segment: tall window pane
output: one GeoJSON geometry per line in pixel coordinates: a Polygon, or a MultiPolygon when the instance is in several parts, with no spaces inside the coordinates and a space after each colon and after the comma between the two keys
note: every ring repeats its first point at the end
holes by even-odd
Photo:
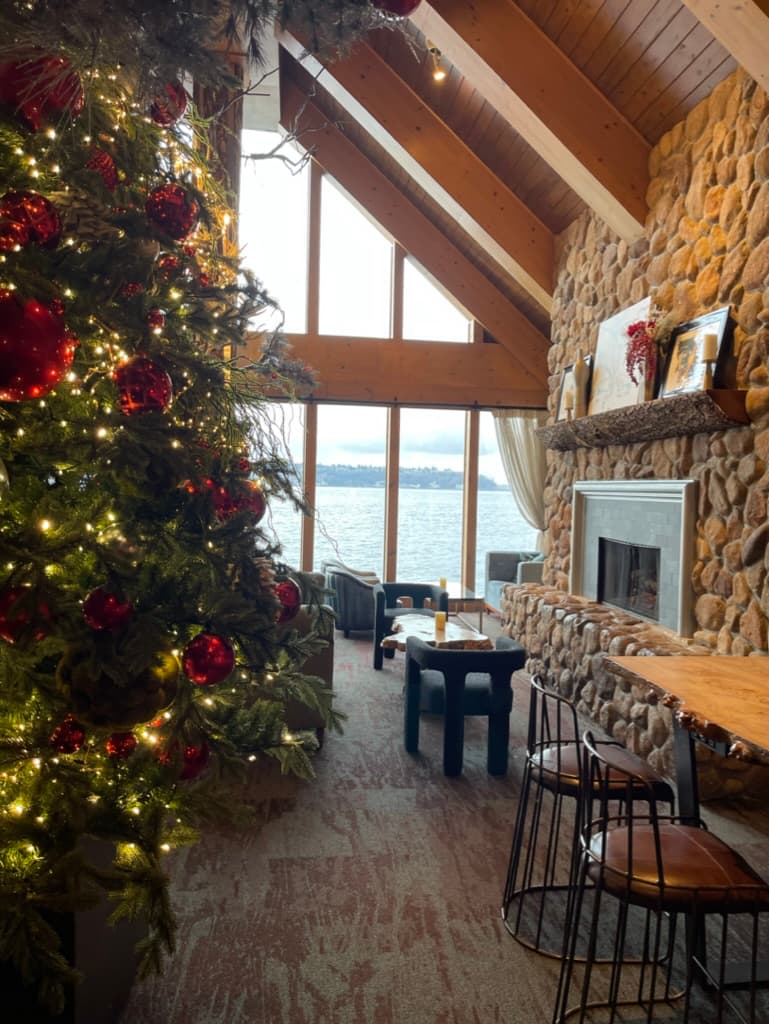
{"type": "MultiPolygon", "coordinates": [[[[300,470],[296,489],[301,492],[302,488],[301,464],[303,457],[304,423],[304,406],[298,404],[271,402],[265,406],[267,435],[254,438],[255,447],[275,451],[284,460],[293,462],[300,470]]],[[[268,538],[281,543],[283,560],[292,567],[298,568],[300,563],[301,524],[303,516],[290,501],[279,499],[273,496],[269,499],[267,513],[261,525],[268,538]]]]}
{"type": "MultiPolygon", "coordinates": [[[[274,132],[244,130],[242,134],[243,164],[241,170],[241,182],[239,216],[239,240],[245,267],[252,271],[273,298],[279,302],[285,315],[284,331],[302,334],[306,331],[308,182],[307,165],[294,170],[280,159],[248,159],[248,154],[267,154],[279,143],[281,136],[274,132]]],[[[265,313],[254,326],[259,329],[268,330],[279,326],[280,318],[265,313]]],[[[287,144],[280,151],[291,159],[300,160],[298,150],[287,144]]]]}
{"type": "Polygon", "coordinates": [[[445,576],[448,580],[459,581],[461,573],[462,510],[464,433],[465,413],[460,410],[403,409],[401,414],[400,487],[399,492],[397,576],[401,580],[430,582],[445,576]]]}
{"type": "Polygon", "coordinates": [[[321,193],[321,235],[319,329],[322,334],[371,337],[389,337],[392,258],[392,244],[350,200],[328,176],[324,174],[321,193]]]}
{"type": "Polygon", "coordinates": [[[315,544],[315,566],[319,569],[324,559],[338,560],[355,569],[375,572],[382,577],[385,498],[384,479],[386,420],[386,411],[383,407],[324,406],[318,408],[318,436],[315,544]]]}
{"type": "Polygon", "coordinates": [[[432,283],[421,269],[410,257],[404,261],[404,284],[403,335],[404,339],[456,342],[469,342],[470,321],[466,315],[432,283]]]}
{"type": "Polygon", "coordinates": [[[489,412],[481,412],[480,420],[479,477],[476,576],[476,592],[483,593],[486,584],[485,571],[485,556],[487,551],[535,550],[536,532],[521,515],[508,486],[497,444],[493,415],[489,412]],[[498,489],[491,489],[480,477],[498,485],[498,489]]]}

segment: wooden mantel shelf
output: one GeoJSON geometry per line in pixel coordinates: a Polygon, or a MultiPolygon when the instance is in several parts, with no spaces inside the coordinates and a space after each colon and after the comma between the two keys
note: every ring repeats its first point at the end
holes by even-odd
{"type": "Polygon", "coordinates": [[[630,443],[723,430],[750,422],[745,409],[745,390],[718,389],[685,393],[567,421],[561,421],[536,430],[548,449],[564,451],[584,447],[605,447],[609,445],[630,443]]]}

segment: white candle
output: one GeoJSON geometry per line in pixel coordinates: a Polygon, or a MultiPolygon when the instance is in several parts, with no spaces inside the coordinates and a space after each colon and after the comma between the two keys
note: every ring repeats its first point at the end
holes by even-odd
{"type": "Polygon", "coordinates": [[[701,361],[716,361],[718,356],[718,336],[712,332],[704,335],[702,347],[701,361]]]}

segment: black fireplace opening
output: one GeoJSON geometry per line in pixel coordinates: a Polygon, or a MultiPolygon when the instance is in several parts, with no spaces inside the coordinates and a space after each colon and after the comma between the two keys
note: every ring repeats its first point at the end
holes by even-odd
{"type": "Polygon", "coordinates": [[[613,540],[599,536],[598,563],[598,600],[637,614],[654,621],[659,621],[658,589],[660,564],[660,548],[613,540]]]}

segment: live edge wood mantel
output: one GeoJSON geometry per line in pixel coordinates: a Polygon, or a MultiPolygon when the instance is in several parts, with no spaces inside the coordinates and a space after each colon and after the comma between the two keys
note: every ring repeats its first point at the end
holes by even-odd
{"type": "Polygon", "coordinates": [[[723,430],[749,423],[745,407],[746,390],[718,389],[685,393],[575,419],[560,421],[536,430],[548,449],[564,451],[584,447],[604,447],[615,444],[630,443],[723,430]]]}

